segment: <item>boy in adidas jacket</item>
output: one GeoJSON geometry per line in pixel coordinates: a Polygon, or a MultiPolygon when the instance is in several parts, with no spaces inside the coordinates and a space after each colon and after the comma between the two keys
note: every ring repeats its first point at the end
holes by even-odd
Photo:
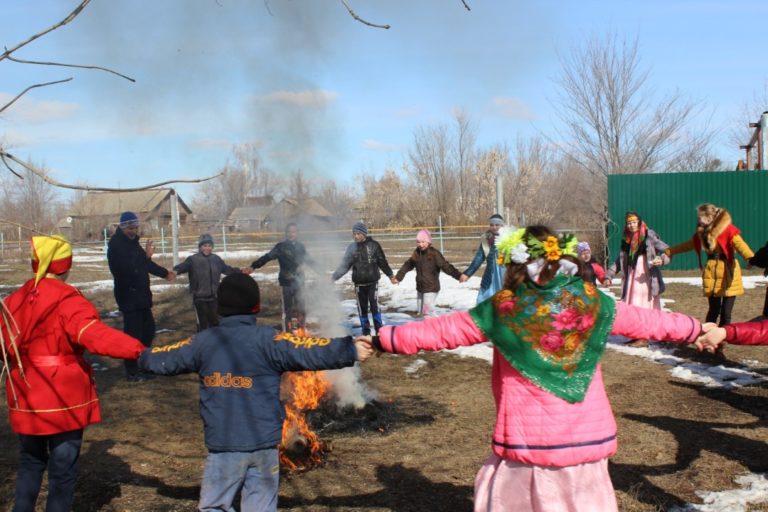
{"type": "Polygon", "coordinates": [[[218,310],[221,317],[220,325],[201,332],[191,338],[168,346],[156,347],[142,354],[138,364],[142,370],[167,375],[197,372],[200,378],[200,410],[204,425],[205,444],[209,452],[204,470],[199,507],[199,511],[230,510],[236,493],[241,491],[241,510],[273,511],[277,509],[279,474],[278,449],[285,412],[279,396],[281,374],[288,371],[333,369],[351,366],[358,360],[363,361],[372,354],[372,347],[364,341],[354,343],[351,337],[337,338],[298,337],[288,333],[278,333],[274,328],[257,325],[255,315],[261,306],[258,285],[250,276],[240,273],[227,276],[220,284],[218,292],[218,310]]]}

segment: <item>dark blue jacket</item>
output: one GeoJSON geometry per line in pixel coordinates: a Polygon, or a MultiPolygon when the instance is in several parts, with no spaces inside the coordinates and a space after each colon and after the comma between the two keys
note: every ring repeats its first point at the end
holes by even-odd
{"type": "Polygon", "coordinates": [[[138,236],[132,240],[125,235],[119,227],[110,239],[108,246],[107,256],[109,268],[114,278],[114,294],[119,310],[125,312],[152,308],[152,301],[149,274],[164,278],[168,275],[169,271],[147,258],[145,251],[140,245],[138,236]]]}
{"type": "Polygon", "coordinates": [[[166,375],[197,372],[200,378],[200,410],[204,425],[205,445],[212,452],[231,451],[245,452],[277,447],[280,442],[285,411],[280,399],[280,381],[282,372],[289,371],[333,369],[354,365],[357,353],[352,338],[301,338],[288,333],[280,333],[285,339],[277,340],[278,332],[270,327],[257,326],[254,315],[236,315],[222,318],[219,326],[210,328],[195,335],[192,339],[144,351],[139,360],[141,370],[166,375]]]}
{"type": "Polygon", "coordinates": [[[380,268],[388,278],[393,277],[393,272],[390,267],[384,254],[383,250],[378,242],[368,236],[363,242],[353,242],[347,248],[341,263],[332,275],[332,279],[336,281],[352,268],[352,280],[355,285],[368,285],[379,282],[380,277],[380,268]]]}

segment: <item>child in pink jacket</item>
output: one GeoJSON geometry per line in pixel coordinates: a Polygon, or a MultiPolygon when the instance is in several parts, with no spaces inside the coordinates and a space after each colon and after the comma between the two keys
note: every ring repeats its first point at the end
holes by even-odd
{"type": "Polygon", "coordinates": [[[498,411],[490,455],[475,478],[475,511],[507,511],[616,511],[618,507],[608,471],[608,458],[616,452],[616,425],[604,387],[599,361],[609,334],[693,343],[702,329],[698,320],[686,315],[638,308],[613,300],[576,274],[582,270],[575,250],[577,242],[573,235],[558,237],[545,226],[532,226],[502,235],[497,243],[500,261],[507,265],[504,289],[471,310],[399,326],[385,326],[372,341],[378,348],[397,354],[413,354],[421,350],[451,349],[488,341],[493,342],[492,390],[498,411]]]}

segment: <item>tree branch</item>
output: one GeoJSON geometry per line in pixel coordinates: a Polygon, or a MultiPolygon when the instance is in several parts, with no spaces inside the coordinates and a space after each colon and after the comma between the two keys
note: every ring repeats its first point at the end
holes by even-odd
{"type": "MultiPolygon", "coordinates": [[[[21,166],[47,183],[57,187],[75,190],[110,192],[124,192],[145,190],[159,187],[165,185],[175,183],[198,183],[203,182],[217,178],[224,173],[219,173],[209,177],[197,179],[175,179],[140,187],[124,188],[92,187],[88,186],[72,185],[56,181],[52,179],[43,172],[17,158],[6,151],[0,150],[0,158],[6,166],[10,168],[9,164],[7,163],[6,158],[21,166]]],[[[18,176],[20,174],[13,172],[18,176]]]]}
{"type": "Polygon", "coordinates": [[[7,48],[4,53],[0,54],[0,62],[17,50],[50,32],[51,32],[67,24],[76,18],[89,3],[92,0],[83,0],[69,15],[59,22],[19,43],[9,50],[7,48]]]}
{"type": "Polygon", "coordinates": [[[365,20],[359,17],[351,8],[348,4],[346,0],[340,0],[351,16],[356,20],[368,26],[385,29],[389,29],[391,25],[381,25],[372,23],[365,20]]]}
{"type": "Polygon", "coordinates": [[[471,10],[467,3],[466,4],[466,0],[461,0],[463,4],[467,11],[471,11],[471,10]]]}
{"type": "Polygon", "coordinates": [[[137,81],[132,78],[110,69],[99,66],[70,64],[44,61],[34,61],[19,59],[10,56],[6,57],[13,62],[28,64],[45,65],[86,69],[92,69],[104,71],[118,76],[135,83],[137,81]]]}
{"type": "Polygon", "coordinates": [[[9,102],[0,108],[0,113],[3,112],[19,99],[19,98],[25,94],[30,90],[34,88],[42,87],[66,82],[70,81],[74,78],[71,77],[66,79],[50,82],[32,85],[28,87],[20,93],[9,102]]]}

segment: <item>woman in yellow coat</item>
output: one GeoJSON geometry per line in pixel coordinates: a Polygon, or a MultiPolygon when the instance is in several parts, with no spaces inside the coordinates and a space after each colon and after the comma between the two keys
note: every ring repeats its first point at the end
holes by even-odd
{"type": "Polygon", "coordinates": [[[733,224],[729,212],[712,204],[706,203],[698,207],[698,225],[692,239],[667,249],[667,254],[671,256],[693,250],[697,253],[702,274],[703,292],[710,302],[705,322],[715,322],[722,326],[730,324],[732,311],[736,296],[744,294],[740,265],[735,256],[736,251],[747,261],[754,253],[740,235],[740,230],[733,224]],[[702,265],[702,252],[706,258],[706,265],[702,265]]]}

